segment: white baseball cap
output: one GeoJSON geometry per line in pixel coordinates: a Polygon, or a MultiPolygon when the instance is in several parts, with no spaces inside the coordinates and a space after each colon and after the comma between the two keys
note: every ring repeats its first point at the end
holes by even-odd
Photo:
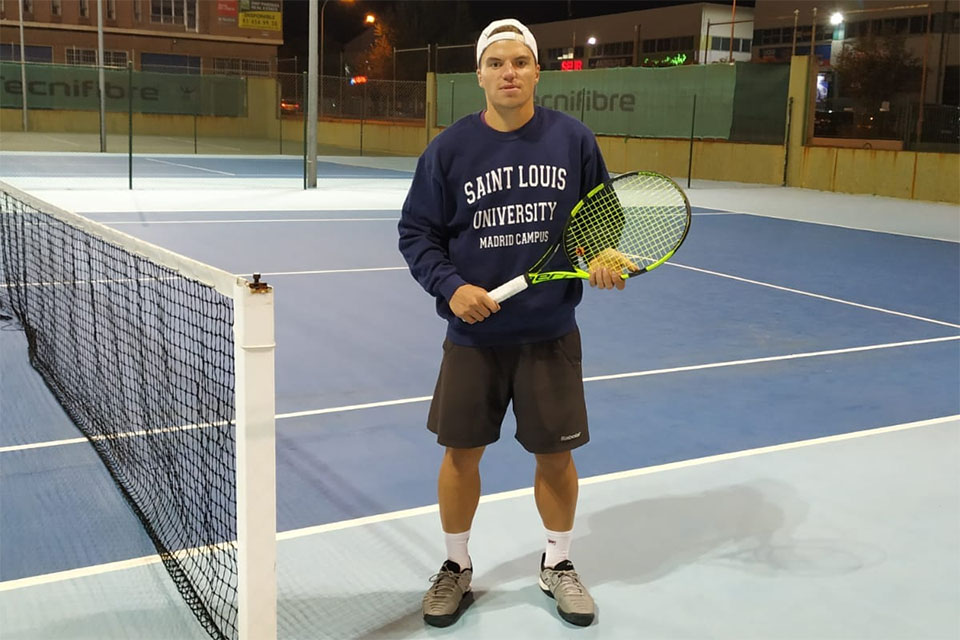
{"type": "Polygon", "coordinates": [[[533,52],[534,58],[538,63],[538,50],[536,40],[528,28],[516,19],[503,19],[491,22],[481,33],[476,48],[476,58],[478,67],[483,52],[492,43],[503,40],[515,40],[524,44],[533,52]],[[505,31],[490,35],[498,29],[507,26],[511,26],[519,29],[520,33],[505,31]]]}

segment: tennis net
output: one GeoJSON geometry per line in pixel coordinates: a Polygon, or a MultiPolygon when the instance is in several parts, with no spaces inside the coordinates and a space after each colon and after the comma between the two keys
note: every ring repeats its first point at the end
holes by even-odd
{"type": "Polygon", "coordinates": [[[0,181],[0,299],[9,306],[26,333],[30,360],[68,415],[93,446],[148,533],[181,594],[207,632],[216,639],[275,637],[275,496],[272,289],[178,255],[43,202],[0,181]]]}

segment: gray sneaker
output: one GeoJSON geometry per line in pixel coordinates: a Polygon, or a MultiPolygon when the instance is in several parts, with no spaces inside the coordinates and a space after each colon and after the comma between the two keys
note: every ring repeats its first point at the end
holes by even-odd
{"type": "Polygon", "coordinates": [[[592,598],[582,583],[572,563],[568,560],[561,562],[552,568],[545,568],[543,562],[545,555],[541,559],[539,584],[543,592],[557,601],[557,610],[560,616],[569,623],[579,626],[589,626],[595,618],[595,604],[592,598]]]}
{"type": "Polygon", "coordinates": [[[461,570],[459,565],[451,560],[445,560],[438,573],[430,579],[433,583],[424,596],[422,603],[423,618],[426,623],[438,627],[446,627],[456,621],[468,600],[472,575],[472,568],[461,570]]]}

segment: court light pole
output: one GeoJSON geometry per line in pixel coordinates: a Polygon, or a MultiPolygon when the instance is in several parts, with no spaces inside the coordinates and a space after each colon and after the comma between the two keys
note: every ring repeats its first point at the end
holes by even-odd
{"type": "Polygon", "coordinates": [[[815,54],[816,30],[817,26],[817,14],[818,10],[817,7],[812,7],[812,23],[811,28],[810,51],[811,61],[816,61],[815,54]]]}
{"type": "Polygon", "coordinates": [[[318,40],[317,33],[317,0],[309,0],[308,23],[308,62],[307,85],[307,105],[305,129],[305,151],[306,157],[305,188],[316,188],[317,182],[317,110],[318,106],[317,93],[317,82],[318,78],[317,61],[318,40]]]}
{"type": "Polygon", "coordinates": [[[100,152],[106,152],[105,90],[104,55],[103,9],[103,0],[97,0],[97,39],[98,45],[97,52],[99,103],[100,143],[100,152]]]}
{"type": "Polygon", "coordinates": [[[793,13],[794,18],[793,31],[791,51],[791,58],[796,55],[797,31],[798,27],[799,9],[795,9],[793,13]]]}
{"type": "Polygon", "coordinates": [[[22,114],[22,129],[25,133],[28,128],[27,82],[26,79],[25,54],[24,29],[24,0],[19,0],[19,24],[20,48],[21,86],[22,114]]]}
{"type": "Polygon", "coordinates": [[[736,0],[733,0],[731,15],[731,19],[729,53],[729,64],[733,64],[734,62],[733,54],[734,50],[734,42],[736,18],[736,0]]]}

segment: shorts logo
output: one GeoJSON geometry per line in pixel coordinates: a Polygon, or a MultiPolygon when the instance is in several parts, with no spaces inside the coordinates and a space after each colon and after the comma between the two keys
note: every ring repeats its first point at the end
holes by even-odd
{"type": "Polygon", "coordinates": [[[577,433],[566,435],[560,437],[560,441],[563,442],[575,439],[581,436],[581,432],[577,432],[577,433]]]}

